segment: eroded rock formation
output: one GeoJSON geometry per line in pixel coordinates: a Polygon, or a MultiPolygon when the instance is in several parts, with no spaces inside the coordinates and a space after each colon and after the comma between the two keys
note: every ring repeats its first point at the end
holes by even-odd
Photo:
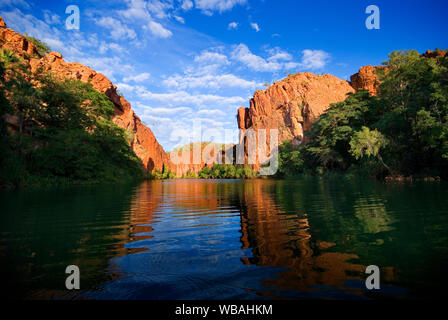
{"type": "MultiPolygon", "coordinates": [[[[200,170],[206,167],[211,167],[215,164],[226,164],[226,155],[228,154],[229,157],[234,157],[233,152],[234,144],[225,145],[203,142],[205,143],[192,143],[179,149],[173,150],[170,154],[170,158],[176,166],[175,174],[179,177],[190,174],[198,174],[200,170]]],[[[232,158],[227,161],[232,164],[232,158]]]]}
{"type": "Polygon", "coordinates": [[[155,168],[162,170],[164,164],[165,166],[173,171],[177,170],[170,160],[168,154],[164,151],[163,147],[159,144],[151,130],[143,124],[138,116],[134,113],[129,102],[117,93],[117,87],[106,77],[102,74],[95,71],[90,68],[79,63],[71,63],[64,61],[62,55],[56,52],[51,52],[41,57],[36,47],[24,36],[7,27],[3,19],[0,16],[0,49],[6,49],[21,57],[31,72],[35,72],[40,69],[44,71],[49,71],[57,77],[61,79],[65,78],[78,80],[90,83],[94,89],[105,94],[115,104],[115,114],[112,120],[119,126],[125,129],[133,138],[131,142],[131,146],[136,155],[140,158],[146,170],[151,170],[155,168]]]}
{"type": "Polygon", "coordinates": [[[380,83],[380,81],[376,73],[378,69],[386,68],[383,66],[379,66],[375,67],[371,66],[365,66],[360,68],[359,72],[351,76],[350,83],[355,90],[366,90],[370,92],[370,94],[375,95],[377,94],[377,90],[380,83]]]}
{"type": "MultiPolygon", "coordinates": [[[[349,82],[330,75],[315,75],[311,73],[300,73],[289,76],[285,79],[276,83],[264,91],[260,90],[256,91],[250,102],[250,108],[239,107],[237,115],[237,123],[242,132],[239,143],[245,144],[245,162],[248,163],[247,138],[243,134],[249,129],[267,129],[267,144],[269,144],[269,129],[278,129],[278,138],[279,144],[289,139],[296,145],[307,141],[304,132],[310,130],[313,123],[320,115],[324,113],[331,104],[345,100],[348,94],[360,90],[366,90],[372,95],[377,95],[380,82],[378,71],[382,70],[387,73],[388,66],[362,66],[357,74],[352,75],[349,82]]],[[[428,58],[444,57],[447,51],[437,49],[433,51],[428,50],[420,56],[428,58]]],[[[258,155],[253,169],[257,170],[261,167],[258,155]]]]}
{"type": "MultiPolygon", "coordinates": [[[[324,113],[331,103],[342,101],[346,98],[347,94],[355,92],[354,88],[346,81],[342,80],[331,75],[317,75],[310,73],[299,73],[289,76],[283,80],[276,83],[270,87],[263,91],[259,90],[255,92],[254,96],[250,101],[250,108],[245,108],[241,107],[238,111],[237,119],[239,128],[244,132],[248,129],[266,129],[267,139],[269,144],[270,129],[278,129],[279,142],[290,140],[299,145],[304,139],[304,132],[310,130],[312,123],[323,113],[324,113]]],[[[254,169],[259,169],[258,159],[254,169]]]]}
{"type": "Polygon", "coordinates": [[[422,56],[426,58],[430,58],[445,57],[448,51],[446,50],[442,50],[436,49],[435,51],[427,50],[422,56]]]}

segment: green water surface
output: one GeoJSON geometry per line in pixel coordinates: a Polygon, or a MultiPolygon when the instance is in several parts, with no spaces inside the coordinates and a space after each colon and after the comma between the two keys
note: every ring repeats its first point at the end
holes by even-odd
{"type": "Polygon", "coordinates": [[[174,180],[145,182],[141,184],[85,186],[56,189],[0,191],[0,256],[3,293],[11,298],[30,299],[321,299],[421,299],[439,297],[444,294],[448,267],[448,185],[442,182],[394,184],[363,180],[305,178],[298,180],[174,180]],[[76,264],[81,270],[81,291],[68,291],[65,287],[65,267],[76,264]],[[378,265],[381,271],[381,290],[368,291],[365,287],[365,270],[368,265],[378,265]]]}

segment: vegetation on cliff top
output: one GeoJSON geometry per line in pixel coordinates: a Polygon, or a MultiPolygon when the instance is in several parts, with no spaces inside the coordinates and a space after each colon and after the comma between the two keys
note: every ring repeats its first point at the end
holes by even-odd
{"type": "Polygon", "coordinates": [[[105,95],[95,90],[88,84],[73,80],[59,81],[51,75],[41,72],[31,74],[20,60],[10,52],[3,50],[0,57],[0,127],[1,133],[0,184],[13,186],[48,183],[79,183],[107,181],[119,181],[142,176],[141,162],[133,152],[127,142],[124,130],[115,125],[110,119],[114,112],[114,105],[105,95]],[[7,124],[4,117],[6,114],[10,115],[7,124]]]}
{"type": "Polygon", "coordinates": [[[27,34],[29,33],[25,33],[25,36],[28,41],[35,45],[36,48],[40,55],[42,55],[42,56],[51,51],[51,49],[47,44],[36,38],[29,35],[27,34]]]}
{"type": "Polygon", "coordinates": [[[322,174],[326,172],[334,172],[353,173],[378,177],[404,175],[438,176],[448,179],[448,56],[441,55],[431,58],[420,56],[418,52],[411,50],[390,53],[388,62],[383,63],[387,66],[386,72],[383,68],[379,74],[381,82],[377,96],[370,96],[368,92],[362,91],[349,95],[345,101],[331,105],[327,113],[323,114],[313,125],[311,131],[307,133],[310,143],[294,147],[291,142],[284,142],[279,151],[280,176],[291,176],[302,173],[322,174]]]}

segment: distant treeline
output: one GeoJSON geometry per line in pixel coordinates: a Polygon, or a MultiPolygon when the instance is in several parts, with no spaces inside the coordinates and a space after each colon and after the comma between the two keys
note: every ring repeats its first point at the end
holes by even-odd
{"type": "MultiPolygon", "coordinates": [[[[186,179],[250,179],[258,177],[258,173],[249,166],[237,165],[232,165],[216,164],[211,167],[206,166],[200,170],[197,174],[191,171],[187,171],[185,174],[177,178],[186,179]]],[[[156,169],[149,175],[150,179],[156,180],[171,179],[175,179],[176,175],[164,166],[161,172],[156,169]]]]}

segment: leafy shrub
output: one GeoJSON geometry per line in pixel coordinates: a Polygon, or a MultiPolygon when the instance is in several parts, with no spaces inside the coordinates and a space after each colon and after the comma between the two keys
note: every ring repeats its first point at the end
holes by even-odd
{"type": "Polygon", "coordinates": [[[170,171],[170,169],[166,167],[166,166],[164,163],[162,170],[163,171],[158,170],[157,168],[153,169],[153,171],[148,174],[149,179],[152,180],[161,180],[174,179],[176,178],[176,174],[170,171]]]}
{"type": "Polygon", "coordinates": [[[25,33],[26,39],[30,42],[35,45],[40,55],[45,55],[45,54],[50,52],[51,50],[51,49],[47,44],[40,40],[25,33]]]}
{"type": "Polygon", "coordinates": [[[216,164],[212,167],[204,167],[198,174],[199,178],[204,179],[246,179],[253,178],[257,177],[257,174],[251,167],[247,166],[222,165],[221,165],[216,164]]]}
{"type": "Polygon", "coordinates": [[[429,174],[442,176],[448,179],[448,77],[448,55],[432,58],[421,57],[415,50],[391,52],[388,62],[383,63],[388,67],[379,70],[378,75],[381,81],[377,96],[372,96],[366,91],[359,91],[348,96],[345,101],[331,105],[327,112],[321,116],[312,126],[311,131],[306,134],[310,142],[294,148],[289,141],[280,146],[280,163],[279,174],[284,175],[294,175],[299,173],[352,172],[362,172],[363,175],[382,176],[386,174],[413,175],[429,174]]]}

